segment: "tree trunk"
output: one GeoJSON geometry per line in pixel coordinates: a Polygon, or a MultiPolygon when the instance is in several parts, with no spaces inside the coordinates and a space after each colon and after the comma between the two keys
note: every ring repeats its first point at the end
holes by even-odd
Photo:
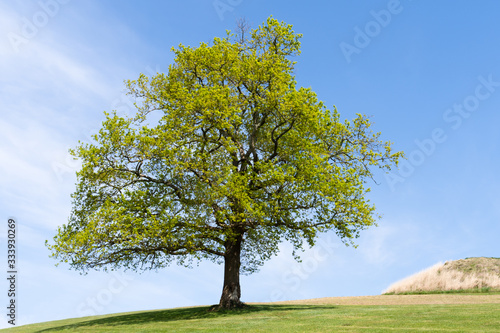
{"type": "Polygon", "coordinates": [[[222,295],[219,304],[219,309],[230,309],[242,307],[245,304],[240,301],[241,293],[239,278],[241,260],[240,262],[242,235],[238,235],[235,239],[227,240],[225,246],[226,248],[224,262],[224,281],[222,295]]]}

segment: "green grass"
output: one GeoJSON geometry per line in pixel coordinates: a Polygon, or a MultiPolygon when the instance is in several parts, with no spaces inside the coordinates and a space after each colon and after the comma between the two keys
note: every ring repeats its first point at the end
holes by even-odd
{"type": "Polygon", "coordinates": [[[184,308],[130,313],[73,319],[28,325],[5,330],[15,332],[217,332],[347,332],[428,331],[437,332],[441,331],[452,332],[500,332],[500,304],[463,304],[461,305],[412,305],[366,306],[352,305],[338,306],[278,305],[254,305],[241,310],[230,312],[208,312],[206,307],[184,308]]]}

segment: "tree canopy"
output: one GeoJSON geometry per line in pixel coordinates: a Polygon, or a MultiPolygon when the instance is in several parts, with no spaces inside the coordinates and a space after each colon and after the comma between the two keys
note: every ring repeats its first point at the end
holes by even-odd
{"type": "Polygon", "coordinates": [[[181,45],[173,51],[176,57],[167,72],[150,77],[143,75],[126,83],[128,93],[136,98],[137,114],[133,117],[125,117],[114,112],[108,113],[92,143],[82,143],[70,152],[84,164],[77,174],[77,186],[73,196],[73,208],[68,222],[59,228],[52,244],[47,244],[53,256],[78,270],[117,268],[140,270],[164,268],[173,262],[188,266],[194,261],[206,259],[225,264],[224,285],[220,306],[229,308],[240,304],[239,273],[251,273],[279,251],[279,242],[288,241],[299,251],[306,244],[313,246],[319,233],[333,230],[347,244],[360,235],[359,231],[374,224],[377,217],[374,207],[367,198],[367,180],[373,177],[374,167],[389,171],[403,153],[391,151],[391,142],[380,141],[380,133],[372,133],[370,119],[360,114],[351,121],[342,121],[336,108],[328,110],[311,89],[298,86],[294,76],[294,57],[300,53],[300,34],[295,33],[290,26],[271,17],[256,29],[249,31],[243,28],[237,33],[194,47],[181,45]]]}

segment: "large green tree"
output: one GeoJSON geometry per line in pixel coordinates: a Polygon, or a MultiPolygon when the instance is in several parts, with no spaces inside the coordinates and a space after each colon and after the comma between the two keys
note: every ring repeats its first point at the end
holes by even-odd
{"type": "Polygon", "coordinates": [[[281,241],[290,241],[296,251],[306,243],[313,247],[319,233],[333,229],[347,245],[359,235],[359,231],[375,223],[375,209],[366,197],[366,181],[373,177],[373,168],[390,169],[402,154],[391,152],[391,143],[379,141],[379,133],[371,133],[368,117],[359,114],[353,121],[341,121],[336,109],[328,110],[311,89],[298,87],[294,77],[294,63],[290,58],[300,53],[300,35],[293,32],[292,27],[271,17],[255,30],[239,29],[237,34],[229,34],[224,38],[215,38],[211,44],[201,43],[197,48],[181,45],[174,51],[176,57],[168,72],[127,82],[128,92],[137,99],[137,113],[134,118],[122,117],[114,113],[108,114],[93,143],[81,144],[71,152],[84,163],[77,175],[77,188],[73,196],[73,209],[68,223],[59,228],[52,244],[47,244],[54,257],[78,270],[120,268],[141,270],[162,268],[173,262],[188,266],[194,261],[208,259],[224,265],[224,280],[220,308],[240,307],[240,273],[251,273],[277,252],[281,241]]]}

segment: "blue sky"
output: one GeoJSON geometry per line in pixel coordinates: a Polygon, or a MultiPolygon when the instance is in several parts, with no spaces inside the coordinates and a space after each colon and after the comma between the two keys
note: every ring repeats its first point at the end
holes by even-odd
{"type": "MultiPolygon", "coordinates": [[[[244,16],[255,28],[271,15],[294,26],[295,31],[302,34],[302,53],[298,59],[296,75],[299,86],[311,87],[328,107],[336,106],[343,118],[352,119],[357,112],[371,115],[376,130],[409,158],[390,175],[378,174],[369,197],[383,216],[378,227],[364,231],[358,241],[359,248],[345,247],[333,233],[323,235],[317,247],[305,252],[302,265],[294,262],[289,244],[282,244],[280,254],[265,264],[259,273],[241,278],[243,302],[378,294],[393,282],[441,261],[477,256],[499,256],[500,204],[498,166],[500,162],[500,38],[499,1],[374,1],[265,1],[261,0],[113,1],[38,0],[0,2],[0,216],[2,220],[0,258],[6,263],[6,222],[11,216],[18,222],[19,324],[106,313],[218,303],[222,286],[223,267],[204,262],[191,270],[175,266],[153,273],[120,272],[113,274],[95,272],[82,276],[63,265],[56,267],[43,243],[54,236],[57,227],[67,222],[79,164],[71,160],[67,151],[80,141],[87,142],[103,121],[103,111],[117,110],[120,114],[133,114],[132,100],[124,94],[124,80],[166,71],[173,58],[170,48],[179,44],[195,46],[234,28],[236,19],[244,16]]],[[[6,315],[1,315],[0,327],[7,327],[6,315]]],[[[2,296],[8,288],[6,281],[0,285],[2,296]]],[[[0,301],[8,304],[6,295],[0,301]]]]}

